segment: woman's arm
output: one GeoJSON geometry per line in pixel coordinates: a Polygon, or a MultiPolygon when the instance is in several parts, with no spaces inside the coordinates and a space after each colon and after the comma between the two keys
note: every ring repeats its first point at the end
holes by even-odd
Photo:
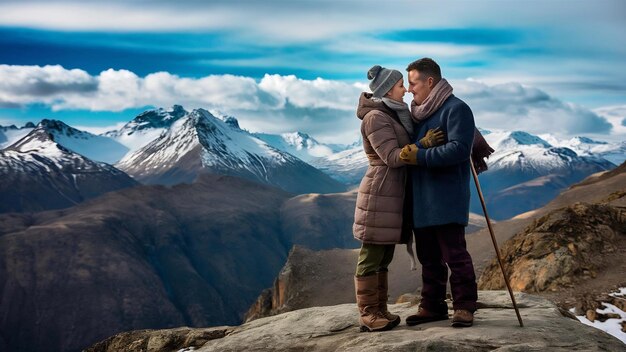
{"type": "Polygon", "coordinates": [[[401,149],[398,145],[397,136],[389,118],[381,112],[375,111],[374,112],[367,114],[362,121],[361,129],[363,133],[367,138],[376,153],[380,158],[388,167],[395,168],[406,166],[407,164],[401,160],[399,156],[401,149]]]}

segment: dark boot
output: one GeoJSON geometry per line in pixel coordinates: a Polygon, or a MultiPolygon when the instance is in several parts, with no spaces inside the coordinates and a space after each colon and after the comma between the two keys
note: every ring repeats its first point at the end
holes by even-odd
{"type": "Polygon", "coordinates": [[[386,319],[392,321],[394,327],[398,325],[401,320],[399,316],[394,314],[390,313],[387,308],[388,296],[388,271],[381,271],[377,272],[378,280],[378,286],[379,308],[380,312],[384,315],[386,319]]]}
{"type": "Polygon", "coordinates": [[[406,318],[406,325],[412,326],[424,323],[442,320],[448,320],[447,308],[445,312],[443,310],[440,312],[431,312],[420,306],[417,313],[406,318]]]}
{"type": "Polygon", "coordinates": [[[377,275],[370,275],[363,277],[355,277],[355,287],[357,303],[360,315],[360,328],[362,332],[381,331],[389,330],[394,327],[393,322],[387,319],[379,310],[378,281],[377,275]]]}
{"type": "Polygon", "coordinates": [[[473,313],[468,310],[462,309],[457,309],[459,310],[454,310],[451,327],[469,327],[473,325],[473,313]]]}

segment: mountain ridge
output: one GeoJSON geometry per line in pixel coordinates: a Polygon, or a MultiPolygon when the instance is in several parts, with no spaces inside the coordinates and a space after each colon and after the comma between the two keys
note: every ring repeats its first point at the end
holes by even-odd
{"type": "Polygon", "coordinates": [[[138,183],[121,171],[108,164],[94,161],[63,146],[55,141],[55,135],[50,130],[52,123],[48,120],[44,120],[25,136],[6,148],[0,151],[0,175],[3,179],[0,191],[3,197],[3,201],[0,205],[0,212],[23,211],[35,211],[68,207],[87,199],[93,198],[110,191],[134,186],[138,183]]]}

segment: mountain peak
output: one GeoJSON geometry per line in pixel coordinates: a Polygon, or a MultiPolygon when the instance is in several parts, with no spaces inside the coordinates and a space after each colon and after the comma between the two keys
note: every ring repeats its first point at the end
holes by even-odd
{"type": "Polygon", "coordinates": [[[8,126],[1,126],[0,124],[0,130],[5,130],[3,131],[12,130],[16,130],[27,129],[31,128],[31,129],[36,127],[34,123],[30,122],[27,122],[24,126],[20,127],[18,127],[14,124],[12,124],[8,126]]]}
{"type": "Polygon", "coordinates": [[[132,134],[133,132],[150,128],[168,128],[176,121],[189,113],[180,105],[174,105],[169,109],[159,108],[145,111],[137,116],[130,122],[123,127],[123,129],[130,129],[129,134],[132,134]]]}
{"type": "Polygon", "coordinates": [[[31,131],[28,135],[6,148],[8,150],[13,150],[19,152],[27,152],[34,149],[39,149],[34,147],[36,143],[37,145],[37,142],[48,145],[55,144],[51,135],[47,132],[45,128],[39,126],[31,131]]]}
{"type": "Polygon", "coordinates": [[[604,145],[608,144],[607,142],[599,141],[594,140],[590,138],[582,136],[574,136],[570,141],[571,143],[575,145],[586,144],[591,144],[604,145]]]}
{"type": "Polygon", "coordinates": [[[305,133],[298,131],[293,132],[285,133],[281,134],[281,136],[287,143],[299,149],[303,148],[308,149],[320,144],[316,140],[309,135],[305,133]]]}
{"type": "Polygon", "coordinates": [[[514,141],[518,144],[523,145],[539,145],[547,148],[552,146],[548,142],[537,136],[523,131],[512,131],[509,135],[509,139],[514,141]]]}
{"type": "Polygon", "coordinates": [[[181,116],[185,115],[188,112],[180,105],[176,104],[166,111],[167,112],[174,116],[180,115],[181,116]]]}
{"type": "Polygon", "coordinates": [[[54,135],[62,134],[69,136],[80,134],[85,132],[76,129],[70,126],[59,120],[51,119],[44,119],[39,122],[36,128],[41,128],[54,135]]]}
{"type": "Polygon", "coordinates": [[[492,132],[492,131],[479,127],[477,127],[478,131],[484,136],[485,135],[491,134],[492,132]]]}
{"type": "Polygon", "coordinates": [[[228,125],[235,129],[241,129],[239,125],[238,121],[235,117],[231,116],[226,116],[223,121],[228,125]]]}

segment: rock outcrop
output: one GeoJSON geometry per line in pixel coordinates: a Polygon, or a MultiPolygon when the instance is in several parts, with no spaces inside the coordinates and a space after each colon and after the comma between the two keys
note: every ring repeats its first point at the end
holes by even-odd
{"type": "MultiPolygon", "coordinates": [[[[235,327],[132,332],[115,336],[88,349],[89,352],[135,351],[139,352],[158,351],[164,346],[171,350],[195,346],[195,351],[343,351],[471,351],[570,351],[574,350],[595,351],[618,351],[624,349],[624,345],[617,339],[599,330],[583,325],[560,310],[552,303],[540,297],[521,293],[515,296],[525,324],[523,328],[519,326],[506,291],[480,291],[479,296],[479,307],[473,328],[461,330],[449,327],[450,321],[441,321],[410,327],[403,323],[392,331],[377,333],[359,333],[356,307],[352,304],[308,308],[257,320],[235,327]]],[[[389,305],[390,311],[405,318],[417,309],[408,303],[389,305]]]]}
{"type": "MultiPolygon", "coordinates": [[[[290,252],[286,262],[271,288],[264,290],[247,313],[244,320],[248,321],[293,310],[318,306],[327,306],[355,302],[355,297],[353,280],[359,249],[337,249],[321,251],[314,251],[295,245],[290,252]]],[[[396,256],[389,269],[389,292],[391,300],[395,301],[397,297],[406,292],[413,292],[419,288],[420,271],[411,271],[408,256],[405,252],[405,245],[397,245],[396,250],[396,256]]]]}
{"type": "MultiPolygon", "coordinates": [[[[603,204],[577,203],[571,206],[556,210],[538,219],[524,231],[514,236],[501,247],[506,270],[513,290],[528,292],[555,291],[563,287],[572,287],[581,281],[597,277],[597,271],[619,264],[620,258],[626,258],[626,247],[623,243],[626,238],[626,210],[603,204]],[[618,252],[617,256],[611,254],[618,252]]],[[[501,289],[506,287],[497,261],[494,259],[481,275],[478,284],[481,289],[501,289]]]]}

